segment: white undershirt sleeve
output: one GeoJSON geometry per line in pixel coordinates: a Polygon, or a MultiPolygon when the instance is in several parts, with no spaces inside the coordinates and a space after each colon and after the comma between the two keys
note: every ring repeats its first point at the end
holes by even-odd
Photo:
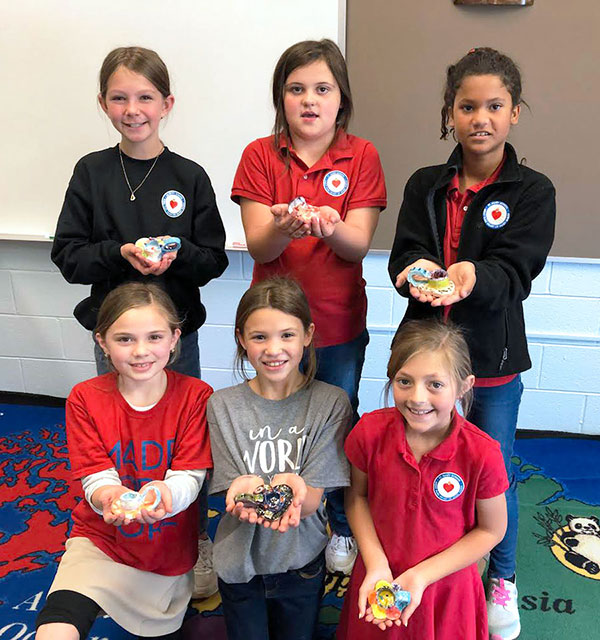
{"type": "MultiPolygon", "coordinates": [[[[171,517],[183,511],[196,499],[204,481],[206,474],[206,469],[173,471],[169,469],[165,474],[164,482],[168,486],[172,496],[172,512],[164,517],[171,517]]],[[[122,485],[121,480],[115,467],[85,476],[81,480],[85,498],[96,514],[102,515],[102,510],[98,509],[91,501],[94,492],[102,486],[113,485],[122,485]]]]}
{"type": "Polygon", "coordinates": [[[169,469],[166,473],[164,481],[170,489],[172,497],[172,512],[164,517],[171,517],[185,510],[197,497],[204,481],[206,474],[206,469],[173,471],[169,469]]]}
{"type": "Polygon", "coordinates": [[[84,476],[81,480],[85,498],[92,508],[97,514],[102,515],[102,510],[99,510],[92,502],[91,498],[96,490],[103,486],[112,485],[123,485],[116,469],[113,467],[102,471],[84,476]]]}

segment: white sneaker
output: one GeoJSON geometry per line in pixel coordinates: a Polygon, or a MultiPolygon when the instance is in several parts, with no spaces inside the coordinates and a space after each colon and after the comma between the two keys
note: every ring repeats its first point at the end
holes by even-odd
{"type": "Polygon", "coordinates": [[[198,559],[194,568],[194,588],[192,596],[193,599],[202,599],[207,598],[217,592],[217,577],[213,569],[212,555],[213,545],[211,539],[198,539],[198,559]]]}
{"type": "Polygon", "coordinates": [[[516,585],[511,581],[500,578],[490,578],[488,582],[487,591],[487,606],[489,633],[491,639],[498,640],[514,640],[519,636],[521,629],[520,619],[518,605],[518,593],[516,585]]]}
{"type": "Polygon", "coordinates": [[[340,536],[334,533],[328,543],[325,554],[327,570],[331,573],[342,573],[346,575],[350,574],[358,553],[357,543],[353,537],[340,536]]]}

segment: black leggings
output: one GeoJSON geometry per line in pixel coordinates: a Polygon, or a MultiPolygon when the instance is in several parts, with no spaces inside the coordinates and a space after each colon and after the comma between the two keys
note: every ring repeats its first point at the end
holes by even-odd
{"type": "MultiPolygon", "coordinates": [[[[68,590],[59,590],[51,593],[36,620],[36,629],[45,624],[52,623],[66,623],[71,624],[77,628],[81,640],[86,639],[98,614],[101,610],[100,606],[90,598],[77,592],[68,590]]],[[[181,640],[181,630],[169,634],[156,636],[150,636],[156,640],[181,640]]],[[[138,636],[138,640],[143,637],[138,636]]]]}

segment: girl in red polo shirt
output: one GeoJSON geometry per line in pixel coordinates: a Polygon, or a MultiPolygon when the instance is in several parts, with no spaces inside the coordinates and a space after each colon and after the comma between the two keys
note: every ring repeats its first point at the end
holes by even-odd
{"type": "MultiPolygon", "coordinates": [[[[240,204],[248,249],[255,262],[253,284],[273,275],[292,275],[305,291],[316,327],[315,338],[318,363],[316,378],[341,387],[347,392],[357,421],[358,389],[367,342],[365,282],[362,277],[362,260],[368,251],[380,212],[387,205],[383,172],[377,152],[370,142],[346,133],[352,112],[352,100],[345,61],[338,47],[330,40],[300,42],[287,49],[277,63],[273,78],[273,102],[276,112],[274,135],[253,141],[244,150],[233,184],[231,199],[240,204]],[[296,197],[303,197],[308,205],[316,208],[299,219],[287,207],[296,197]]],[[[349,573],[356,556],[356,547],[343,511],[343,492],[328,493],[328,513],[333,533],[326,555],[329,570],[349,573]]]]}
{"type": "Polygon", "coordinates": [[[212,464],[205,408],[213,390],[201,380],[164,368],[177,355],[180,332],[177,311],[169,296],[155,284],[127,283],[109,292],[99,310],[95,336],[114,371],[78,384],[72,390],[66,403],[66,427],[71,471],[78,484],[81,480],[84,497],[72,511],[73,527],[45,605],[36,622],[36,640],[72,640],[85,639],[98,613],[103,610],[133,635],[174,640],[181,638],[180,629],[194,583],[193,569],[198,553],[198,495],[208,469],[212,464]],[[136,490],[145,498],[136,510],[136,490]]]}
{"type": "Polygon", "coordinates": [[[508,483],[499,444],[461,416],[454,407],[460,399],[464,413],[468,412],[474,378],[465,339],[455,326],[425,319],[403,324],[393,342],[387,372],[395,406],[365,414],[347,438],[344,449],[351,464],[351,485],[346,498],[347,514],[360,551],[347,591],[337,636],[338,640],[382,638],[380,629],[387,630],[386,637],[407,640],[488,640],[485,592],[475,563],[504,537],[507,519],[505,493],[508,483]],[[368,597],[380,580],[398,583],[412,598],[398,620],[378,619],[368,604],[368,597]]]}
{"type": "Polygon", "coordinates": [[[515,581],[518,516],[516,481],[511,459],[523,386],[519,374],[531,367],[524,326],[523,303],[530,293],[532,280],[542,271],[553,240],[555,220],[555,189],[547,177],[518,162],[516,152],[507,140],[511,127],[519,121],[521,97],[521,76],[518,68],[510,58],[488,47],[472,50],[448,69],[442,113],[442,139],[451,132],[458,144],[446,164],[419,169],[407,182],[389,265],[389,273],[398,291],[409,298],[405,319],[449,317],[465,330],[476,377],[473,406],[468,417],[500,443],[510,483],[507,494],[508,526],[504,539],[492,550],[488,571],[488,611],[490,634],[501,640],[514,640],[520,633],[518,595],[515,581]],[[415,266],[430,270],[445,268],[455,285],[454,293],[439,298],[407,285],[408,271],[415,266]]]}

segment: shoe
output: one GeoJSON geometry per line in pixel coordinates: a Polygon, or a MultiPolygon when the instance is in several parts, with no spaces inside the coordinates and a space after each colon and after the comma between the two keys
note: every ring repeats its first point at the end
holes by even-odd
{"type": "Polygon", "coordinates": [[[331,573],[341,573],[346,575],[350,574],[358,553],[357,543],[353,537],[340,536],[334,533],[328,543],[325,554],[327,570],[331,573]]]}
{"type": "Polygon", "coordinates": [[[495,640],[514,640],[519,636],[521,629],[520,619],[518,605],[518,593],[516,584],[511,581],[500,578],[490,578],[488,582],[487,591],[487,605],[489,636],[495,640]]]}
{"type": "Polygon", "coordinates": [[[217,581],[217,577],[214,571],[212,559],[213,544],[210,538],[198,540],[198,558],[193,570],[194,574],[194,589],[192,595],[192,599],[206,599],[218,591],[217,581]]]}

